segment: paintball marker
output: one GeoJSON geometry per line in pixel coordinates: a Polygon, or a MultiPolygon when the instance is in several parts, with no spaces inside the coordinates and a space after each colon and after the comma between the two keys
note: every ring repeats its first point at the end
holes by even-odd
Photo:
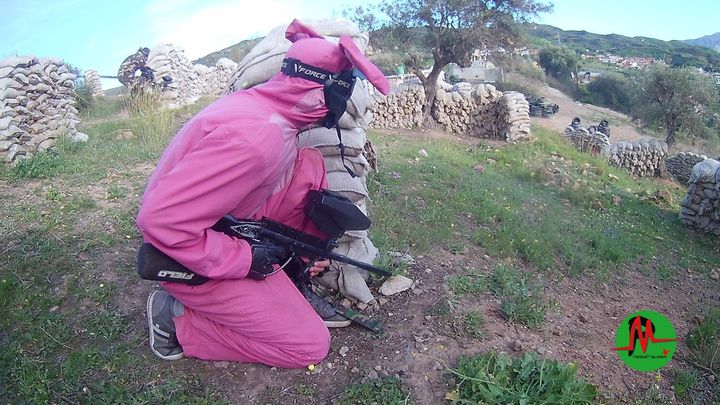
{"type": "MultiPolygon", "coordinates": [[[[312,263],[317,260],[328,259],[348,264],[385,276],[393,275],[388,271],[334,252],[339,238],[348,230],[367,230],[371,221],[348,199],[338,194],[325,190],[311,190],[308,195],[305,211],[321,232],[329,236],[326,240],[308,234],[266,218],[257,221],[236,219],[230,215],[225,215],[211,228],[230,236],[242,238],[253,244],[273,243],[286,249],[291,257],[306,258],[312,263]]],[[[141,278],[151,280],[181,282],[192,285],[200,285],[210,280],[193,272],[148,243],[143,243],[138,256],[138,272],[141,278]]]]}

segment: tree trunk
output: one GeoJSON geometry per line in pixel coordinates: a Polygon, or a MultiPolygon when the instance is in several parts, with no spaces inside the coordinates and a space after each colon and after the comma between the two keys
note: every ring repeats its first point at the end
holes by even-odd
{"type": "Polygon", "coordinates": [[[423,83],[424,90],[426,99],[425,104],[423,108],[423,113],[425,117],[426,122],[431,120],[431,115],[437,90],[437,82],[439,76],[446,64],[441,62],[436,61],[434,65],[432,70],[423,83]]]}
{"type": "Polygon", "coordinates": [[[665,142],[667,143],[668,147],[668,148],[672,148],[675,144],[676,143],[675,138],[675,128],[672,126],[668,128],[667,136],[665,142]]]}

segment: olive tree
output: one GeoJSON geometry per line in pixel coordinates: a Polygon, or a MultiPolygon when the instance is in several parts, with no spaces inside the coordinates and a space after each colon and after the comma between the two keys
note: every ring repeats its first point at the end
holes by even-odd
{"type": "Polygon", "coordinates": [[[638,98],[633,115],[648,124],[655,124],[661,126],[666,132],[666,141],[669,147],[674,145],[677,132],[682,131],[690,132],[703,130],[706,120],[711,116],[717,101],[717,91],[711,78],[694,69],[658,67],[651,70],[640,80],[638,91],[638,98]]]}
{"type": "MultiPolygon", "coordinates": [[[[473,52],[478,49],[495,50],[502,48],[513,50],[520,38],[519,23],[527,21],[540,13],[551,10],[551,5],[534,0],[381,0],[379,8],[385,15],[374,22],[380,21],[381,28],[391,31],[395,42],[406,51],[406,58],[404,62],[409,71],[417,75],[425,90],[426,101],[424,112],[428,117],[435,98],[438,78],[444,67],[451,63],[466,67],[470,65],[473,52]],[[422,53],[414,52],[411,43],[420,44],[421,50],[432,54],[433,65],[428,75],[421,72],[424,68],[422,53]]],[[[368,16],[356,9],[357,15],[368,16]]],[[[371,8],[359,9],[365,12],[371,8]]]]}

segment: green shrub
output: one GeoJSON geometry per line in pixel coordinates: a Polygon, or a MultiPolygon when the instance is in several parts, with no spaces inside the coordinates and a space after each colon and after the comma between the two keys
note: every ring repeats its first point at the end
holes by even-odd
{"type": "Polygon", "coordinates": [[[562,365],[555,361],[537,358],[534,354],[527,354],[521,358],[514,358],[490,352],[479,356],[460,359],[456,368],[449,371],[459,381],[455,389],[446,397],[454,404],[590,404],[596,396],[596,387],[577,377],[575,365],[562,365]]]}
{"type": "Polygon", "coordinates": [[[64,163],[64,160],[56,150],[51,149],[47,151],[36,154],[29,158],[21,160],[10,170],[9,177],[14,180],[21,179],[40,179],[52,177],[60,170],[64,163]]]}
{"type": "Polygon", "coordinates": [[[581,101],[592,104],[607,107],[619,112],[630,113],[633,107],[632,97],[633,91],[632,87],[629,81],[620,75],[614,74],[606,74],[597,78],[585,86],[581,86],[580,95],[581,101]]]}
{"type": "Polygon", "coordinates": [[[87,115],[95,106],[96,102],[94,97],[90,89],[85,82],[84,78],[78,75],[74,82],[74,92],[75,106],[79,114],[83,115],[87,115]]]}

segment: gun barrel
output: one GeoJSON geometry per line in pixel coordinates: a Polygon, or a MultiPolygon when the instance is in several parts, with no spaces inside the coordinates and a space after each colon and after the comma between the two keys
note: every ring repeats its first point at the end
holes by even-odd
{"type": "Polygon", "coordinates": [[[352,265],[362,269],[376,273],[384,276],[391,277],[392,273],[384,269],[379,268],[370,264],[362,262],[340,254],[332,253],[329,257],[334,260],[352,265]]]}

